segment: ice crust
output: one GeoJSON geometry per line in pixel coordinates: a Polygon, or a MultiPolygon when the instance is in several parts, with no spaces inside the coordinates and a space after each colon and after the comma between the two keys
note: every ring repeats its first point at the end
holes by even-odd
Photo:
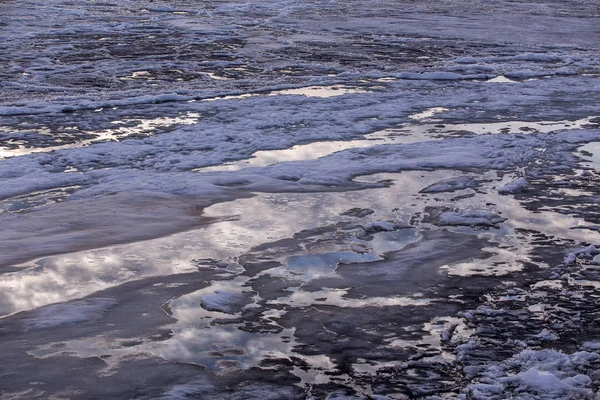
{"type": "Polygon", "coordinates": [[[234,310],[238,304],[243,302],[245,300],[245,296],[240,293],[229,292],[225,291],[217,290],[212,294],[206,295],[201,298],[202,307],[209,311],[217,311],[230,314],[234,313],[234,310]]]}
{"type": "MultiPolygon", "coordinates": [[[[237,399],[383,399],[384,379],[373,360],[356,361],[370,372],[341,373],[344,352],[370,347],[338,342],[333,332],[341,326],[357,332],[352,341],[387,338],[355,321],[366,314],[349,308],[396,311],[395,307],[456,309],[482,295],[429,300],[426,291],[413,298],[360,295],[362,282],[377,279],[378,268],[363,268],[358,284],[332,290],[307,283],[319,280],[335,283],[336,273],[381,259],[364,244],[399,240],[400,219],[435,224],[419,232],[467,232],[489,240],[488,258],[447,267],[479,271],[461,279],[459,288],[477,287],[488,263],[509,273],[502,285],[517,284],[522,263],[532,270],[540,257],[522,243],[501,247],[494,241],[501,233],[544,224],[542,220],[519,225],[518,217],[556,216],[536,240],[549,249],[567,239],[571,250],[545,290],[564,283],[553,310],[532,303],[548,315],[563,314],[562,322],[544,326],[501,304],[519,305],[514,291],[501,301],[465,312],[461,324],[446,319],[434,335],[443,352],[458,344],[469,327],[489,342],[475,340],[456,346],[457,364],[444,358],[440,369],[428,369],[423,353],[410,360],[415,372],[396,376],[397,387],[419,398],[428,395],[429,384],[445,384],[444,373],[458,399],[594,399],[597,389],[600,343],[590,342],[561,351],[544,348],[564,344],[560,335],[579,320],[563,310],[565,298],[584,299],[571,289],[593,269],[569,276],[571,269],[600,263],[598,248],[574,243],[575,234],[554,235],[574,226],[565,214],[498,211],[502,205],[458,203],[480,195],[516,194],[541,181],[532,173],[561,175],[581,161],[573,152],[583,143],[599,140],[600,130],[597,123],[567,127],[569,121],[591,120],[600,107],[600,68],[597,6],[594,1],[535,2],[335,1],[319,2],[294,0],[105,2],[29,1],[0,2],[1,23],[0,176],[0,266],[3,270],[1,314],[7,361],[0,373],[9,398],[115,397],[237,399]],[[226,202],[273,193],[282,202],[294,192],[348,192],[356,203],[365,190],[401,184],[365,174],[449,172],[414,188],[401,188],[415,195],[405,202],[364,204],[340,220],[319,214],[340,229],[303,242],[294,227],[308,223],[295,214],[279,216],[279,226],[261,227],[262,243],[255,228],[268,222],[236,216],[226,202]],[[207,172],[204,168],[247,159],[258,153],[284,149],[324,142],[334,151],[315,152],[295,162],[277,160],[236,171],[207,172]],[[190,239],[182,256],[169,261],[171,241],[152,249],[131,242],[204,228],[216,220],[223,225],[206,232],[200,245],[190,239]],[[196,365],[216,362],[207,350],[219,347],[248,354],[252,362],[229,365],[251,370],[211,375],[211,382],[196,365]],[[150,308],[125,298],[130,287],[142,288],[152,307],[139,325],[102,327],[102,317],[150,308]],[[262,262],[282,263],[269,272],[288,270],[286,277],[303,281],[302,288],[270,287],[277,279],[263,279],[260,294],[248,290],[262,262]],[[329,329],[314,337],[329,347],[301,341],[303,325],[314,322],[298,318],[298,308],[306,315],[318,310],[329,329]],[[420,215],[401,215],[403,206],[426,199],[435,211],[427,222],[420,215]],[[526,339],[509,331],[499,340],[486,334],[495,323],[506,329],[527,326],[526,339]],[[250,251],[270,239],[308,254],[278,254],[278,248],[250,251]],[[479,177],[492,171],[500,176],[523,176],[499,188],[479,177]],[[104,296],[36,307],[102,291],[104,296]],[[310,396],[325,375],[328,394],[310,396]],[[220,216],[207,217],[205,208],[221,202],[220,216]],[[368,140],[363,148],[348,149],[337,143],[368,140]],[[101,247],[126,243],[137,250],[113,251],[101,247]],[[256,222],[254,226],[226,225],[235,218],[256,222]],[[380,206],[394,203],[399,210],[382,215],[380,206]],[[412,138],[404,144],[386,142],[384,137],[412,138]],[[404,383],[414,376],[425,382],[417,388],[404,383]],[[280,304],[259,316],[253,308],[280,304]],[[275,333],[286,318],[293,329],[275,333]],[[321,246],[344,245],[340,251],[322,251],[321,246]],[[232,256],[250,250],[239,266],[232,256]],[[535,121],[533,129],[509,121],[535,121]],[[203,259],[201,246],[216,250],[203,259]],[[87,256],[73,252],[94,248],[87,256]]],[[[403,358],[410,347],[388,349],[371,353],[374,360],[403,358]]],[[[406,272],[399,262],[387,274],[408,274],[407,284],[424,281],[415,267],[406,272]]],[[[420,338],[422,324],[393,331],[420,338]]],[[[452,250],[425,247],[437,260],[452,250]]],[[[513,240],[523,241],[530,231],[521,229],[513,240]]]]}
{"type": "MultiPolygon", "coordinates": [[[[284,163],[232,172],[200,173],[185,170],[175,171],[183,165],[196,166],[206,160],[193,150],[198,144],[180,139],[181,131],[149,139],[100,144],[91,147],[46,154],[36,154],[3,160],[0,172],[0,197],[5,199],[51,189],[76,186],[77,190],[64,201],[18,215],[9,213],[0,215],[4,229],[0,234],[0,263],[14,262],[28,253],[22,249],[42,250],[48,254],[80,248],[79,243],[94,239],[99,246],[149,238],[178,231],[202,223],[196,216],[201,209],[216,202],[237,198],[245,191],[293,191],[304,192],[367,188],[381,185],[353,181],[354,176],[414,169],[456,168],[509,169],[531,162],[539,156],[538,148],[559,143],[566,150],[597,137],[595,130],[560,131],[554,134],[508,135],[487,135],[401,145],[376,145],[370,148],[345,150],[320,159],[284,163]],[[136,170],[137,158],[144,159],[148,151],[166,161],[136,170]],[[57,164],[74,166],[85,171],[72,173],[56,172],[57,164]],[[115,167],[95,169],[97,158],[114,160],[115,167]],[[167,162],[171,154],[178,154],[178,163],[167,162]],[[44,243],[43,247],[31,246],[32,241],[44,243]],[[84,230],[74,231],[72,226],[84,226],[84,230]],[[112,235],[103,235],[108,226],[112,235]]],[[[489,216],[446,214],[445,224],[492,225],[499,223],[489,216]]],[[[552,156],[557,163],[569,155],[556,151],[552,156]]],[[[228,153],[210,152],[220,157],[228,153]]]]}
{"type": "Polygon", "coordinates": [[[425,188],[420,191],[423,193],[434,193],[451,192],[471,188],[476,186],[477,182],[475,178],[471,176],[460,176],[462,177],[453,178],[446,180],[438,182],[425,188]]]}
{"type": "Polygon", "coordinates": [[[555,350],[524,350],[499,365],[490,366],[482,375],[482,383],[471,384],[467,387],[473,399],[485,399],[496,400],[505,399],[513,396],[525,400],[550,399],[594,399],[594,393],[590,377],[579,372],[591,369],[600,360],[600,356],[597,352],[581,351],[569,355],[555,350]]]}
{"type": "Polygon", "coordinates": [[[50,305],[42,308],[36,311],[33,316],[25,321],[25,329],[32,330],[52,328],[84,322],[97,320],[103,316],[109,309],[117,304],[117,300],[112,298],[88,298],[88,299],[59,304],[50,305]]]}
{"type": "Polygon", "coordinates": [[[507,219],[493,213],[484,211],[461,211],[457,212],[451,211],[440,213],[439,220],[441,225],[455,225],[474,226],[495,227],[507,219]]]}
{"type": "Polygon", "coordinates": [[[368,223],[364,225],[364,230],[368,232],[387,231],[392,231],[397,229],[398,225],[394,223],[387,221],[374,221],[368,223]]]}
{"type": "Polygon", "coordinates": [[[513,194],[517,192],[521,191],[529,187],[529,183],[525,178],[521,177],[520,177],[515,180],[511,182],[508,183],[499,189],[499,193],[502,194],[513,194]]]}

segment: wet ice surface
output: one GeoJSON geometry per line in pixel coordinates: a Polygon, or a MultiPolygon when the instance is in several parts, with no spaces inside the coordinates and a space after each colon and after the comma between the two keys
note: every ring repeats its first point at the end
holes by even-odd
{"type": "Polygon", "coordinates": [[[599,331],[596,305],[600,283],[600,214],[597,209],[600,172],[599,66],[596,4],[587,2],[483,3],[395,2],[126,2],[74,4],[57,0],[2,3],[0,92],[0,353],[0,387],[5,398],[269,399],[496,398],[594,398],[598,396],[599,331]]]}

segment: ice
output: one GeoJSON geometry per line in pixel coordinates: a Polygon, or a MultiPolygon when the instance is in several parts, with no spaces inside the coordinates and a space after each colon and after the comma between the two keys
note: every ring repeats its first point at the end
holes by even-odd
{"type": "Polygon", "coordinates": [[[559,337],[554,333],[547,329],[543,329],[537,336],[541,339],[547,341],[554,341],[558,340],[559,337]]]}
{"type": "Polygon", "coordinates": [[[506,83],[511,84],[518,83],[518,81],[512,80],[504,76],[498,76],[496,77],[487,81],[487,82],[492,83],[506,83]]]}
{"type": "Polygon", "coordinates": [[[338,391],[331,393],[327,396],[325,400],[364,400],[367,399],[363,396],[349,394],[348,392],[344,391],[338,391]]]}
{"type": "Polygon", "coordinates": [[[455,331],[458,326],[458,324],[450,324],[447,328],[442,331],[441,340],[443,342],[449,342],[451,341],[455,331]]]}
{"type": "Polygon", "coordinates": [[[571,265],[575,263],[576,259],[576,254],[573,252],[571,252],[565,257],[563,262],[567,265],[571,265]]]}
{"type": "Polygon", "coordinates": [[[214,395],[215,388],[212,384],[205,380],[199,380],[191,382],[183,384],[177,385],[168,390],[160,399],[163,400],[183,400],[188,399],[193,396],[196,397],[206,395],[214,395]]]}
{"type": "Polygon", "coordinates": [[[223,291],[215,291],[214,294],[206,295],[201,297],[202,307],[209,311],[217,311],[230,314],[234,312],[234,308],[236,304],[241,302],[244,300],[244,296],[238,293],[227,292],[223,291]]]}
{"type": "Polygon", "coordinates": [[[2,2],[0,132],[0,305],[3,358],[0,383],[6,398],[387,398],[587,398],[597,388],[597,345],[579,343],[594,335],[592,288],[596,288],[598,224],[592,201],[597,194],[597,156],[600,58],[598,50],[597,11],[593,2],[426,2],[253,0],[205,2],[84,2],[18,0],[2,2]],[[386,374],[383,368],[408,360],[411,368],[386,374]]]}
{"type": "Polygon", "coordinates": [[[498,190],[500,194],[513,194],[521,191],[529,187],[529,183],[524,177],[520,177],[515,180],[506,184],[498,190]]]}
{"type": "Polygon", "coordinates": [[[440,214],[439,218],[440,224],[447,225],[483,226],[486,227],[496,227],[507,219],[496,214],[484,211],[462,211],[458,212],[448,211],[440,214]]]}
{"type": "Polygon", "coordinates": [[[278,386],[258,383],[238,386],[233,393],[220,390],[214,385],[206,381],[198,380],[175,386],[160,397],[161,400],[182,400],[192,398],[198,399],[231,400],[257,399],[274,400],[282,399],[299,400],[304,398],[296,390],[282,386],[278,386]]]}
{"type": "Polygon", "coordinates": [[[474,383],[468,386],[468,391],[473,398],[480,399],[502,399],[516,395],[523,399],[551,399],[574,398],[589,399],[593,398],[592,381],[588,375],[579,372],[586,371],[591,372],[589,363],[598,359],[598,354],[583,351],[569,355],[552,350],[524,350],[497,366],[491,366],[486,369],[481,378],[482,383],[474,383]]]}
{"type": "Polygon", "coordinates": [[[246,305],[252,303],[252,293],[246,290],[243,290],[242,286],[247,280],[239,277],[229,281],[221,282],[215,282],[206,288],[195,291],[174,299],[170,303],[170,307],[173,311],[173,316],[178,319],[181,323],[192,323],[194,319],[198,319],[200,315],[210,315],[211,312],[218,312],[233,315],[237,313],[246,305]]]}
{"type": "Polygon", "coordinates": [[[462,177],[453,178],[446,180],[438,182],[425,188],[420,191],[423,193],[430,193],[451,192],[465,189],[475,187],[477,184],[477,182],[473,176],[460,176],[462,177]]]}
{"type": "Polygon", "coordinates": [[[584,251],[585,255],[589,257],[592,257],[596,255],[600,254],[600,250],[599,250],[592,244],[591,243],[584,251]]]}
{"type": "Polygon", "coordinates": [[[398,225],[392,222],[386,221],[374,221],[368,223],[364,225],[364,230],[368,232],[387,231],[392,231],[397,229],[398,225]]]}
{"type": "Polygon", "coordinates": [[[516,71],[510,71],[505,73],[506,78],[523,79],[533,79],[543,77],[545,77],[554,74],[550,72],[540,71],[518,70],[514,70],[516,71]]]}
{"type": "Polygon", "coordinates": [[[588,165],[597,170],[600,170],[600,142],[592,142],[585,145],[580,148],[580,152],[582,153],[584,158],[589,160],[590,162],[588,165]]]}
{"type": "Polygon", "coordinates": [[[422,112],[415,114],[409,116],[409,118],[416,120],[428,120],[435,115],[438,114],[442,113],[449,110],[443,107],[433,107],[431,108],[426,110],[422,112]]]}
{"type": "Polygon", "coordinates": [[[25,327],[29,330],[47,329],[84,322],[94,321],[102,317],[105,312],[118,303],[116,299],[112,298],[88,298],[88,299],[59,304],[50,305],[35,311],[32,317],[25,320],[25,327]]]}
{"type": "Polygon", "coordinates": [[[447,80],[451,81],[458,80],[466,80],[479,79],[483,80],[495,78],[495,75],[485,74],[466,74],[466,75],[450,72],[443,72],[432,72],[416,73],[404,72],[395,76],[400,79],[419,80],[447,80]]]}

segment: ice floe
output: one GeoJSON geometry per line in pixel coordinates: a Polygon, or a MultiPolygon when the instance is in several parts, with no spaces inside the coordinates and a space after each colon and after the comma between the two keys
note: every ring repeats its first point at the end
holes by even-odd
{"type": "Polygon", "coordinates": [[[89,298],[87,299],[51,305],[39,309],[34,312],[32,316],[24,321],[26,329],[43,329],[52,328],[84,322],[99,320],[109,309],[117,304],[117,300],[113,298],[89,298]]]}
{"type": "Polygon", "coordinates": [[[523,177],[520,177],[515,180],[506,184],[497,191],[501,194],[513,194],[517,192],[521,191],[529,187],[530,186],[528,181],[523,177]]]}

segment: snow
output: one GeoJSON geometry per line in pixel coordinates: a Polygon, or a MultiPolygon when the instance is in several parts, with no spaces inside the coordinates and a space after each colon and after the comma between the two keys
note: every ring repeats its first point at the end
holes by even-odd
{"type": "Polygon", "coordinates": [[[593,392],[591,388],[591,379],[586,375],[578,373],[578,369],[587,365],[587,359],[592,358],[597,359],[597,355],[585,352],[575,353],[571,356],[552,350],[524,350],[512,358],[504,362],[501,367],[490,367],[484,375],[489,383],[483,384],[471,384],[469,389],[475,399],[502,399],[514,393],[518,393],[520,399],[553,399],[574,398],[589,399],[593,398],[593,392]],[[515,375],[508,373],[507,368],[518,371],[515,375]]]}
{"type": "MultiPolygon", "coordinates": [[[[510,283],[517,285],[523,267],[546,266],[534,256],[535,245],[528,232],[535,231],[553,238],[549,251],[567,241],[572,249],[563,262],[573,268],[600,262],[598,248],[580,244],[598,232],[581,232],[585,216],[566,209],[533,213],[511,196],[550,176],[565,173],[581,161],[575,149],[598,138],[599,126],[593,122],[600,105],[597,17],[593,2],[381,2],[309,2],[264,0],[203,2],[106,2],[16,1],[0,3],[3,19],[0,115],[0,264],[2,268],[0,314],[6,315],[8,363],[19,368],[14,378],[49,381],[42,368],[21,361],[29,339],[52,341],[71,371],[91,371],[90,360],[104,360],[112,369],[98,372],[107,383],[116,377],[132,384],[131,393],[168,398],[302,398],[302,389],[249,382],[227,381],[227,394],[217,384],[198,378],[171,375],[159,390],[142,378],[141,361],[184,370],[186,363],[216,368],[205,351],[215,344],[241,347],[249,353],[239,368],[254,366],[268,356],[285,359],[302,347],[300,327],[283,337],[238,329],[248,308],[285,303],[268,311],[309,312],[327,303],[334,321],[349,307],[428,307],[444,303],[422,297],[354,296],[359,287],[310,287],[320,280],[336,281],[344,263],[382,261],[378,249],[396,250],[429,234],[448,231],[487,239],[486,258],[441,267],[452,280],[459,274],[485,276],[510,272],[510,283]],[[97,356],[85,356],[86,369],[77,364],[77,342],[63,343],[66,327],[94,328],[94,335],[82,333],[81,342],[101,342],[103,316],[121,310],[120,285],[176,279],[182,282],[163,282],[143,292],[163,318],[159,303],[176,323],[159,325],[173,336],[161,341],[138,327],[141,345],[131,350],[98,344],[97,356]],[[269,272],[304,282],[297,290],[261,299],[245,285],[251,277],[242,277],[247,260],[282,264],[269,272]],[[327,231],[310,242],[302,240],[299,230],[321,227],[327,231]],[[23,322],[27,337],[10,334],[10,321],[23,322]],[[258,209],[262,202],[243,201],[273,196],[272,208],[258,209]],[[395,194],[372,202],[369,189],[395,194]],[[300,193],[314,201],[311,206],[292,204],[300,193]],[[126,353],[131,364],[119,371],[117,359],[126,353]],[[407,225],[397,221],[411,221],[411,239],[401,239],[407,225]],[[372,218],[361,212],[342,214],[352,208],[373,210],[372,218]],[[437,212],[427,222],[425,205],[437,212]],[[509,177],[523,176],[497,189],[509,177]]],[[[467,389],[476,398],[590,398],[593,363],[598,359],[596,344],[589,343],[573,354],[535,348],[464,371],[469,376],[484,371],[467,389]]],[[[563,338],[559,329],[535,327],[529,340],[536,345],[553,346],[563,338]]],[[[480,307],[463,315],[472,326],[483,316],[499,319],[509,308],[480,307]]],[[[458,341],[452,324],[440,332],[445,346],[458,341]]],[[[48,392],[24,394],[39,398],[69,396],[51,392],[51,385],[38,385],[48,392]]],[[[386,398],[342,391],[328,398],[386,398]]],[[[400,318],[398,332],[419,332],[420,326],[408,328],[400,318]]],[[[458,347],[459,358],[467,354],[472,343],[458,347]]],[[[360,276],[371,279],[373,271],[366,267],[360,276]]],[[[81,389],[83,397],[104,397],[81,389]]],[[[417,275],[410,277],[420,285],[427,280],[417,275]]],[[[566,283],[579,278],[560,273],[566,283]]],[[[509,295],[506,302],[517,303],[519,296],[509,295]]],[[[344,349],[369,348],[344,343],[344,349]]]]}
{"type": "MultiPolygon", "coordinates": [[[[223,151],[202,151],[197,149],[206,146],[206,137],[193,135],[188,126],[177,131],[141,140],[104,143],[84,148],[11,158],[2,161],[4,167],[0,172],[0,198],[25,195],[37,191],[78,185],[78,190],[64,201],[19,215],[6,214],[0,215],[4,229],[0,234],[0,260],[11,262],[33,250],[54,253],[68,249],[79,249],[79,242],[94,238],[98,246],[149,238],[185,229],[203,223],[202,219],[190,218],[200,209],[216,202],[238,198],[245,191],[294,191],[301,192],[367,188],[381,185],[353,181],[354,176],[414,169],[482,168],[511,169],[516,165],[524,165],[539,157],[536,149],[560,141],[568,142],[562,146],[567,149],[598,135],[594,130],[565,131],[552,134],[508,135],[488,135],[406,144],[374,145],[368,148],[344,150],[319,159],[275,164],[267,167],[214,173],[197,173],[185,169],[208,163],[211,157],[222,159],[232,152],[249,147],[223,140],[223,151]],[[59,165],[71,166],[82,172],[60,173],[59,165]],[[71,226],[85,226],[86,230],[72,231],[71,226]],[[34,242],[45,242],[44,249],[30,244],[34,242]],[[110,227],[112,234],[107,236],[100,233],[110,227]],[[169,161],[176,156],[181,161],[175,165],[169,161]],[[157,210],[148,214],[147,207],[157,210]]],[[[493,226],[502,221],[490,215],[447,213],[443,224],[493,226]]],[[[257,134],[256,141],[267,143],[267,138],[257,134]]],[[[560,162],[563,153],[556,152],[553,156],[560,162]]],[[[215,149],[221,145],[214,141],[215,149]]]]}

